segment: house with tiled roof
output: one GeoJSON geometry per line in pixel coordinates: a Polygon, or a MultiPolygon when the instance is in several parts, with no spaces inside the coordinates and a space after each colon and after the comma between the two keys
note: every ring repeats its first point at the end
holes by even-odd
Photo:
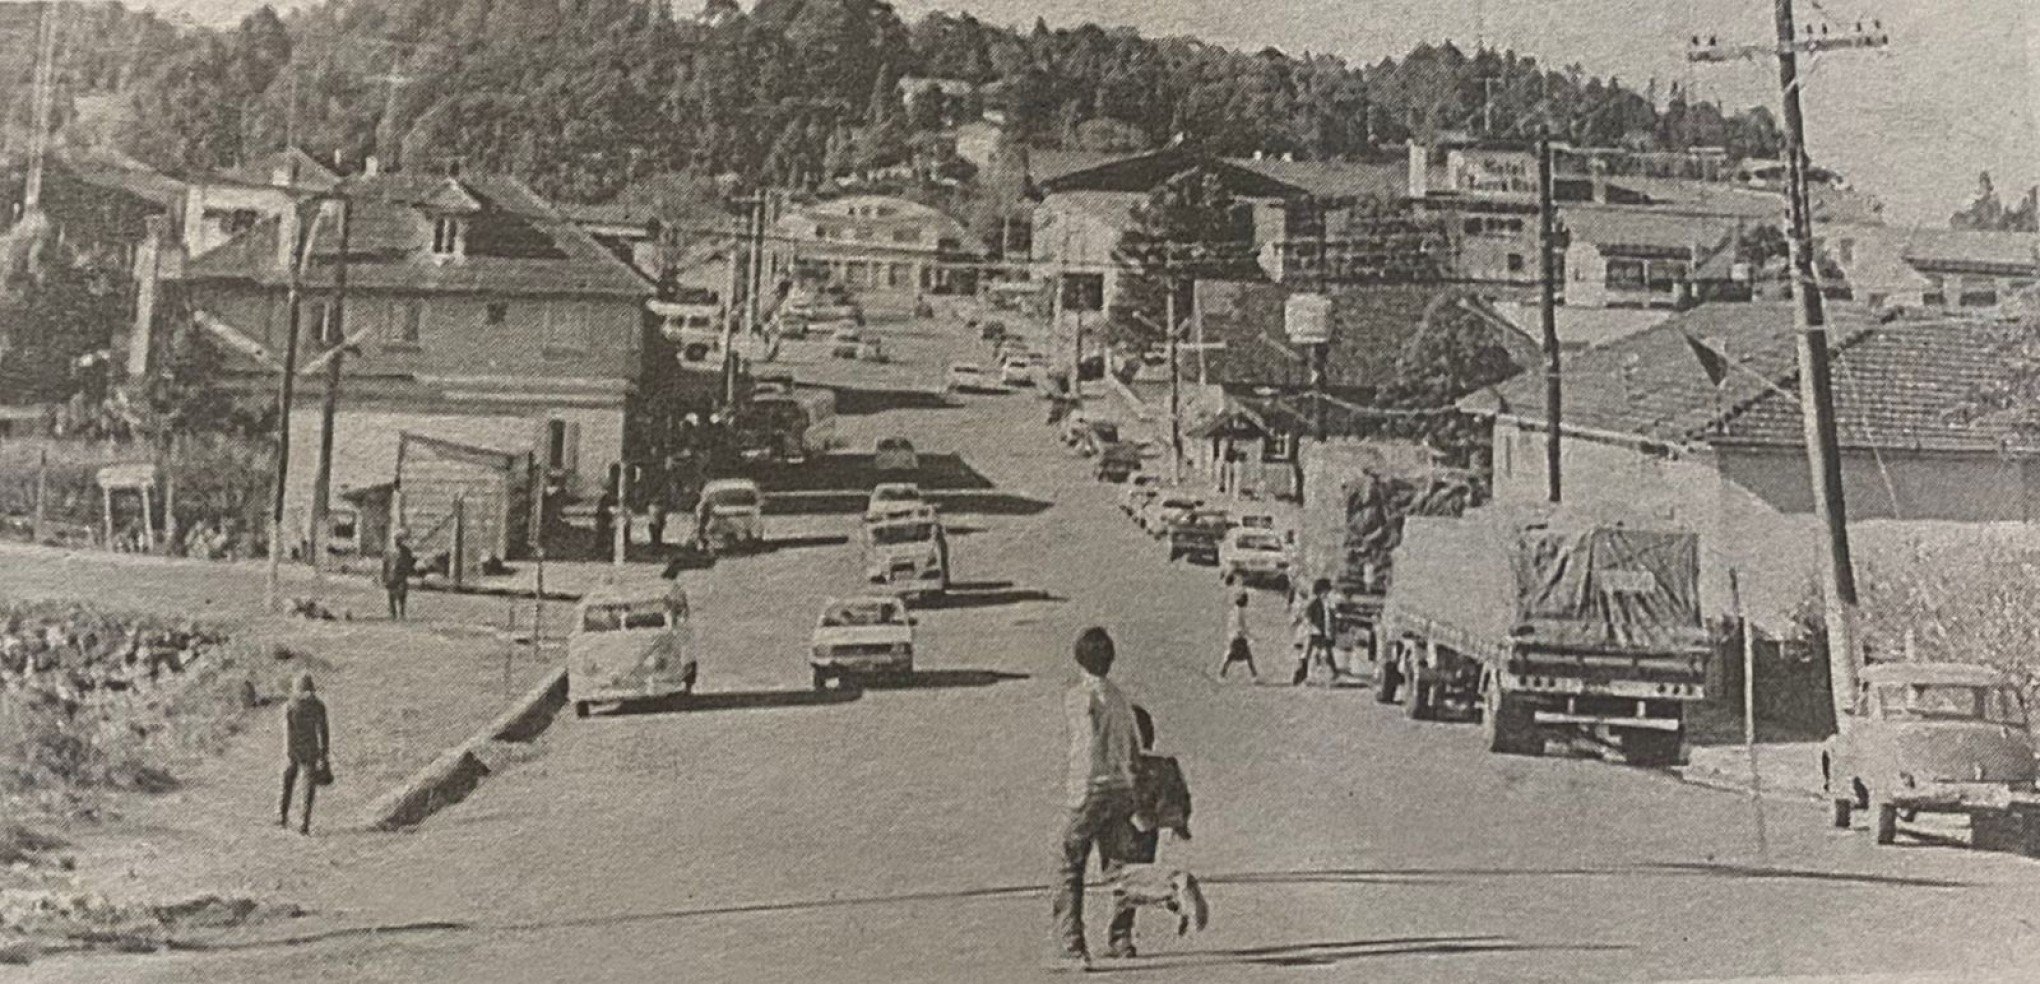
{"type": "MultiPolygon", "coordinates": [[[[642,305],[652,290],[648,281],[521,182],[505,176],[386,173],[349,176],[331,189],[347,201],[344,233],[338,204],[282,210],[187,263],[181,283],[194,320],[224,344],[240,386],[271,393],[288,339],[289,244],[302,237],[307,243],[298,315],[300,364],[315,360],[334,346],[336,319],[351,345],[344,360],[333,458],[334,500],[395,481],[402,435],[457,445],[494,460],[527,460],[563,481],[571,492],[590,495],[623,452],[624,420],[644,374],[642,305]],[[336,295],[345,244],[344,313],[336,295]]],[[[301,536],[309,513],[322,384],[305,381],[292,417],[293,456],[286,491],[286,532],[301,536]]]]}
{"type": "Polygon", "coordinates": [[[1836,260],[1854,297],[1876,308],[1955,313],[1986,317],[2005,314],[2018,307],[2013,300],[2040,282],[2040,234],[2014,231],[1931,228],[1906,229],[1872,227],[1830,231],[1824,238],[1827,254],[1836,260]]]}
{"type": "MultiPolygon", "coordinates": [[[[1819,545],[1798,394],[1797,336],[1791,304],[1708,304],[1616,342],[1570,353],[1563,362],[1560,422],[1562,490],[1566,500],[1689,525],[1702,535],[1705,594],[1713,615],[1727,612],[1727,571],[1740,570],[1746,595],[1776,618],[1804,599],[1819,545]]],[[[1868,319],[1861,311],[1834,311],[1828,326],[1844,492],[1853,522],[1986,524],[2040,520],[2040,344],[2026,328],[1978,321],[1868,319]]],[[[1536,501],[1546,496],[1545,444],[1549,431],[1542,375],[1528,372],[1460,404],[1493,420],[1493,477],[1497,500],[1536,501]]]]}
{"type": "Polygon", "coordinates": [[[1739,261],[1740,244],[1762,220],[1732,215],[1671,213],[1641,206],[1576,205],[1559,209],[1566,240],[1563,262],[1565,304],[1570,307],[1684,308],[1708,301],[1744,301],[1750,299],[1753,272],[1739,261]]]}

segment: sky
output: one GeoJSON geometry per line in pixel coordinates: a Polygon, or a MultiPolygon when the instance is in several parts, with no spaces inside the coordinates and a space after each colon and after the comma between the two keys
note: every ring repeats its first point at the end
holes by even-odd
{"type": "MultiPolygon", "coordinates": [[[[1849,25],[1880,18],[1893,39],[1887,51],[1831,54],[1816,60],[1805,89],[1810,152],[1885,202],[1893,223],[1939,225],[1974,193],[1977,172],[1989,169],[2006,199],[2040,181],[2040,5],[2024,0],[1797,0],[1800,23],[1849,25]]],[[[1687,37],[1717,35],[1724,42],[1761,42],[1772,35],[1771,2],[1754,0],[892,0],[910,20],[931,11],[968,12],[990,23],[1026,26],[1039,16],[1055,27],[1090,22],[1137,27],[1149,35],[1188,35],[1233,47],[1333,54],[1363,63],[1401,54],[1420,42],[1452,40],[1468,47],[1483,41],[1560,65],[1578,62],[1591,73],[1615,75],[1638,89],[1654,77],[1662,94],[1673,81],[1732,106],[1779,105],[1775,63],[1754,61],[1723,65],[1690,65],[1683,57],[1687,37]]],[[[143,0],[138,5],[174,11],[208,22],[231,21],[259,5],[258,0],[143,0]]]]}

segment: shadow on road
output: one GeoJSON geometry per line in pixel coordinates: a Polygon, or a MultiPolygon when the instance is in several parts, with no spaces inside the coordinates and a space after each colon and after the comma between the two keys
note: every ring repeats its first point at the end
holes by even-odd
{"type": "Polygon", "coordinates": [[[1627,946],[1600,944],[1543,944],[1525,943],[1502,937],[1484,936],[1437,936],[1288,944],[1215,950],[1172,952],[1147,958],[1124,961],[1106,961],[1091,965],[1093,974],[1229,965],[1258,965],[1284,967],[1322,967],[1367,958],[1414,955],[1440,955],[1540,951],[1622,950],[1627,946]]]}
{"type": "Polygon", "coordinates": [[[957,405],[950,402],[939,392],[916,389],[877,389],[846,387],[837,387],[836,391],[837,403],[836,410],[839,415],[852,416],[872,415],[897,410],[943,410],[956,409],[957,405]]]}
{"type": "Polygon", "coordinates": [[[824,691],[806,690],[741,691],[710,692],[676,696],[656,700],[628,701],[608,712],[596,712],[595,717],[625,717],[649,714],[781,709],[842,704],[857,700],[861,694],[854,687],[824,691]]]}
{"type": "Polygon", "coordinates": [[[1040,589],[1015,587],[1012,581],[984,581],[980,582],[952,582],[949,591],[942,595],[929,597],[915,603],[914,607],[927,610],[965,610],[1035,602],[1059,603],[1065,601],[1064,597],[1040,589]]]}
{"type": "Polygon", "coordinates": [[[1942,879],[1857,873],[1696,862],[1664,862],[1645,866],[1651,869],[1709,876],[1757,879],[1803,880],[1918,888],[1970,888],[1969,883],[1942,879]]]}
{"type": "Polygon", "coordinates": [[[770,553],[792,550],[844,546],[850,542],[850,536],[846,534],[819,534],[795,537],[784,537],[766,541],[763,552],[770,553]]]}
{"type": "Polygon", "coordinates": [[[871,690],[908,690],[985,687],[1004,682],[1030,679],[1030,674],[992,670],[959,668],[916,670],[911,676],[899,680],[875,679],[862,683],[863,688],[871,690]]]}

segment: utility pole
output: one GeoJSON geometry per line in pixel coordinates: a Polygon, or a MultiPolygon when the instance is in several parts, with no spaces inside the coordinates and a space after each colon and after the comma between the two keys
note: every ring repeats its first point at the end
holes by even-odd
{"type": "Polygon", "coordinates": [[[322,570],[330,519],[333,453],[338,399],[342,381],[342,365],[347,344],[344,319],[351,217],[350,201],[342,196],[338,202],[337,217],[339,254],[335,269],[334,292],[325,327],[326,341],[335,348],[329,353],[321,411],[320,440],[313,493],[310,544],[310,564],[315,571],[322,570]]]}
{"type": "MultiPolygon", "coordinates": [[[[314,196],[312,216],[303,234],[299,236],[293,223],[278,232],[292,236],[287,248],[286,326],[288,334],[278,400],[277,456],[269,534],[265,595],[266,607],[274,611],[280,599],[280,567],[284,545],[283,528],[287,490],[291,436],[290,425],[299,350],[301,286],[304,257],[316,235],[318,225],[324,213],[323,198],[314,196]]],[[[302,203],[294,202],[288,207],[301,209],[302,203]]]]}
{"type": "Polygon", "coordinates": [[[1178,281],[1172,268],[1166,278],[1165,315],[1166,341],[1170,382],[1170,411],[1173,483],[1180,484],[1182,480],[1184,450],[1181,418],[1179,342],[1178,337],[1177,300],[1178,281]]]}
{"type": "Polygon", "coordinates": [[[59,30],[57,19],[62,15],[63,5],[51,2],[43,5],[38,21],[35,62],[32,73],[31,117],[34,129],[31,135],[27,176],[25,181],[22,218],[38,210],[50,141],[49,136],[54,110],[57,41],[59,30]]]}
{"type": "Polygon", "coordinates": [[[1815,37],[1810,29],[1802,38],[1795,26],[1792,0],[1774,0],[1775,44],[1723,47],[1711,37],[1705,45],[1693,37],[1689,61],[1716,62],[1768,54],[1776,58],[1783,105],[1788,191],[1788,237],[1796,321],[1804,429],[1815,508],[1827,535],[1822,570],[1823,612],[1829,651],[1831,694],[1838,729],[1847,728],[1847,709],[1853,701],[1857,678],[1857,654],[1854,642],[1854,614],[1858,602],[1847,525],[1823,301],[1815,275],[1813,234],[1808,196],[1809,156],[1806,147],[1798,56],[1832,50],[1882,48],[1890,42],[1877,21],[1867,33],[1859,22],[1854,33],[1815,37]]]}
{"type": "Polygon", "coordinates": [[[1548,132],[1541,131],[1537,142],[1538,168],[1540,279],[1540,316],[1545,366],[1547,495],[1552,504],[1562,500],[1561,462],[1561,422],[1562,402],[1561,379],[1561,354],[1556,325],[1556,213],[1554,179],[1554,152],[1548,132]]]}

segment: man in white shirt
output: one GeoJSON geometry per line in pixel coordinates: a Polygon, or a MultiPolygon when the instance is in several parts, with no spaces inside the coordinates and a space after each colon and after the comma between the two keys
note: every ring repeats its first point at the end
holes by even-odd
{"type": "MultiPolygon", "coordinates": [[[[1058,966],[1073,969],[1088,967],[1089,955],[1082,922],[1085,873],[1092,847],[1096,847],[1103,867],[1109,875],[1127,860],[1133,807],[1134,760],[1138,750],[1138,732],[1131,706],[1119,689],[1107,679],[1115,655],[1112,640],[1103,628],[1087,628],[1075,642],[1075,660],[1084,672],[1065,695],[1065,711],[1070,736],[1066,796],[1067,814],[1061,840],[1059,879],[1054,895],[1053,912],[1059,947],[1058,966]]],[[[1131,909],[1123,915],[1115,911],[1114,935],[1131,937],[1131,909]]],[[[1131,951],[1131,939],[1113,939],[1115,950],[1131,951]]]]}

